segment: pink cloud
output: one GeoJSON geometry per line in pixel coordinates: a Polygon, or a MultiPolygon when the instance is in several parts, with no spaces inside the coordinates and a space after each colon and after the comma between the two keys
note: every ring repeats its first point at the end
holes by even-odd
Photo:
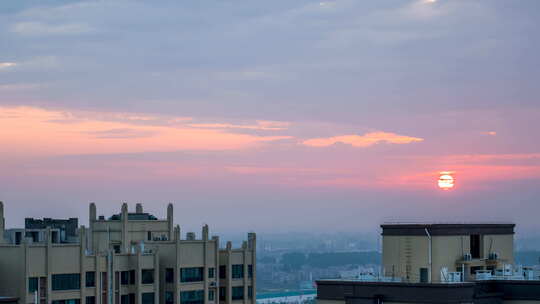
{"type": "Polygon", "coordinates": [[[285,130],[289,127],[290,123],[286,122],[272,121],[256,121],[256,124],[242,124],[220,123],[194,123],[187,125],[194,128],[222,129],[238,129],[257,130],[274,131],[285,130]]]}
{"type": "Polygon", "coordinates": [[[372,132],[361,135],[346,135],[323,138],[315,138],[306,140],[302,143],[307,146],[318,147],[325,147],[333,145],[337,143],[341,143],[350,145],[354,147],[368,147],[383,142],[395,144],[406,144],[423,141],[422,138],[399,135],[394,133],[384,132],[372,132]]]}
{"type": "Polygon", "coordinates": [[[205,129],[195,129],[184,125],[174,126],[160,123],[168,120],[168,117],[148,117],[128,114],[79,112],[75,115],[69,112],[48,110],[31,107],[0,107],[0,141],[11,148],[3,154],[44,156],[57,155],[82,154],[106,154],[123,153],[162,152],[186,150],[206,150],[213,151],[246,149],[265,143],[292,138],[288,136],[264,136],[234,133],[223,130],[205,129]],[[123,117],[128,119],[115,120],[110,117],[123,117]]]}

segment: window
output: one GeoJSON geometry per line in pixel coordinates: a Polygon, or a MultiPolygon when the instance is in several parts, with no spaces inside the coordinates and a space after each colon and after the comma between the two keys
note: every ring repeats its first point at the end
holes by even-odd
{"type": "Polygon", "coordinates": [[[473,259],[474,258],[480,258],[481,252],[481,239],[480,235],[470,235],[470,253],[473,259]]]}
{"type": "Polygon", "coordinates": [[[149,231],[147,233],[147,240],[150,241],[152,240],[152,233],[153,232],[149,231]]]}
{"type": "Polygon", "coordinates": [[[224,301],[228,300],[226,298],[226,288],[224,287],[220,287],[219,290],[219,299],[220,301],[224,301]]]}
{"type": "Polygon", "coordinates": [[[101,272],[101,286],[102,292],[107,292],[108,280],[107,272],[101,272]]]}
{"type": "Polygon", "coordinates": [[[97,303],[95,301],[95,296],[87,296],[86,299],[86,304],[93,304],[97,303]]]}
{"type": "Polygon", "coordinates": [[[46,294],[46,290],[48,285],[47,284],[47,277],[40,277],[39,280],[39,291],[40,297],[44,297],[46,294]]]}
{"type": "Polygon", "coordinates": [[[50,303],[55,304],[80,304],[80,300],[78,299],[67,299],[65,300],[54,300],[50,303]]]}
{"type": "Polygon", "coordinates": [[[211,267],[213,268],[208,268],[208,278],[214,278],[215,276],[215,268],[211,267]]]}
{"type": "Polygon", "coordinates": [[[238,286],[240,287],[232,287],[232,300],[243,300],[244,298],[244,287],[242,286],[238,286]]]}
{"type": "Polygon", "coordinates": [[[225,279],[227,277],[226,274],[226,267],[227,266],[223,265],[219,267],[219,276],[221,279],[225,279]]]}
{"type": "Polygon", "coordinates": [[[253,299],[253,286],[248,286],[248,299],[253,299]]]}
{"type": "Polygon", "coordinates": [[[141,300],[142,304],[154,304],[154,294],[153,292],[151,293],[142,293],[141,296],[141,300]]]}
{"type": "Polygon", "coordinates": [[[27,280],[29,280],[28,285],[28,291],[29,293],[33,293],[37,291],[38,287],[38,278],[36,277],[32,277],[27,280]]]}
{"type": "Polygon", "coordinates": [[[129,285],[129,276],[130,272],[128,271],[122,271],[121,274],[121,285],[129,285]]]}
{"type": "Polygon", "coordinates": [[[142,284],[153,284],[154,282],[154,270],[152,269],[143,269],[141,272],[141,280],[142,284]]]}
{"type": "Polygon", "coordinates": [[[115,253],[119,254],[121,250],[120,249],[120,245],[114,245],[113,247],[114,253],[115,253]]]}
{"type": "Polygon", "coordinates": [[[86,277],[85,286],[88,287],[95,287],[95,272],[86,272],[85,277],[86,277]]]}
{"type": "Polygon", "coordinates": [[[131,293],[133,294],[129,294],[121,295],[120,300],[120,304],[135,304],[135,294],[131,293]]]}
{"type": "Polygon", "coordinates": [[[248,265],[248,277],[251,278],[253,277],[253,265],[248,265]]]}
{"type": "Polygon", "coordinates": [[[210,301],[214,301],[215,299],[215,291],[216,290],[213,289],[209,290],[208,299],[210,301]]]}
{"type": "Polygon", "coordinates": [[[32,241],[35,242],[39,242],[39,235],[37,231],[33,231],[31,232],[27,231],[25,234],[25,237],[29,238],[28,237],[32,238],[32,241]]]}
{"type": "Polygon", "coordinates": [[[101,304],[108,304],[109,301],[108,300],[107,292],[108,288],[108,281],[107,272],[101,272],[101,304]]]}
{"type": "Polygon", "coordinates": [[[174,269],[172,268],[166,268],[165,277],[166,283],[174,283],[174,269]]]}
{"type": "Polygon", "coordinates": [[[243,270],[243,265],[241,264],[234,264],[236,265],[232,265],[232,278],[235,279],[243,278],[244,271],[243,270]]]}
{"type": "Polygon", "coordinates": [[[202,281],[204,280],[203,276],[204,268],[202,267],[194,267],[190,268],[181,268],[180,281],[183,282],[193,282],[202,281]]]}
{"type": "Polygon", "coordinates": [[[135,270],[131,270],[129,273],[129,283],[130,285],[134,285],[135,283],[135,270]]]}
{"type": "Polygon", "coordinates": [[[53,291],[62,290],[69,290],[80,289],[80,274],[53,274],[52,277],[52,289],[53,291]]]}
{"type": "Polygon", "coordinates": [[[59,243],[58,235],[58,231],[51,231],[51,238],[52,243],[59,243]]]}
{"type": "Polygon", "coordinates": [[[173,304],[174,302],[174,292],[168,291],[166,292],[165,293],[165,304],[173,304]]]}
{"type": "Polygon", "coordinates": [[[204,302],[204,290],[196,290],[192,291],[188,291],[180,292],[180,296],[181,304],[203,304],[204,302]]]}
{"type": "Polygon", "coordinates": [[[420,282],[423,283],[428,283],[429,276],[428,272],[428,268],[420,268],[420,282]]]}
{"type": "Polygon", "coordinates": [[[121,295],[121,304],[130,304],[129,299],[129,295],[121,295]]]}

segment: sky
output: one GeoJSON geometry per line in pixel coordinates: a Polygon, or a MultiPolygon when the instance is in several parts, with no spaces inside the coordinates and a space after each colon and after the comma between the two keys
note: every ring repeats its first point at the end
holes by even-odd
{"type": "Polygon", "coordinates": [[[540,229],[540,138],[537,130],[540,119],[540,34],[540,2],[536,0],[399,0],[377,1],[340,0],[206,1],[33,1],[1,1],[0,6],[0,198],[4,202],[7,227],[23,227],[25,217],[79,217],[81,224],[88,224],[88,202],[96,202],[98,215],[117,213],[125,200],[133,211],[136,203],[142,203],[147,211],[164,218],[167,203],[174,202],[176,223],[195,232],[206,222],[214,232],[291,232],[375,231],[382,222],[516,222],[521,233],[532,233],[540,229]],[[439,172],[451,172],[456,184],[450,191],[438,188],[439,172]]]}

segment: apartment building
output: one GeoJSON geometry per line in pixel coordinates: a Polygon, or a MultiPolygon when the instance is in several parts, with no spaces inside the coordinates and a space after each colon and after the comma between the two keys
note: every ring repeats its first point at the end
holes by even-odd
{"type": "Polygon", "coordinates": [[[98,216],[95,204],[89,204],[89,228],[82,226],[77,230],[77,239],[69,242],[59,242],[52,236],[55,231],[59,233],[62,228],[46,224],[56,222],[49,219],[42,221],[44,227],[19,231],[24,238],[18,241],[9,237],[10,233],[5,229],[2,203],[0,201],[0,294],[18,298],[20,303],[65,304],[197,304],[209,303],[254,304],[256,295],[256,235],[250,232],[240,248],[232,248],[231,242],[227,242],[225,248],[220,248],[219,236],[210,237],[208,226],[204,226],[199,237],[191,231],[182,239],[180,227],[174,225],[172,203],[167,206],[167,218],[161,219],[143,211],[142,205],[137,204],[134,212],[129,212],[127,204],[123,204],[120,213],[108,217],[98,216]],[[44,235],[42,239],[33,236],[44,235]]]}
{"type": "Polygon", "coordinates": [[[405,303],[417,303],[508,304],[525,304],[540,303],[540,277],[537,269],[515,265],[513,254],[513,241],[515,224],[389,224],[381,225],[382,233],[382,263],[380,273],[361,275],[357,278],[344,280],[337,279],[317,281],[317,303],[322,304],[405,303]]]}

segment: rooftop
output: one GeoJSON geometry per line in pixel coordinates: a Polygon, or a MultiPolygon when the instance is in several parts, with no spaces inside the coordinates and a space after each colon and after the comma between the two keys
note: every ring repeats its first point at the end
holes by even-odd
{"type": "MultiPolygon", "coordinates": [[[[128,213],[128,220],[157,220],[157,218],[155,216],[148,213],[128,213]]],[[[109,220],[121,220],[121,214],[116,214],[109,217],[109,220]]]]}
{"type": "Polygon", "coordinates": [[[426,235],[426,229],[430,235],[460,235],[483,234],[514,234],[515,224],[511,223],[446,223],[442,224],[436,223],[390,223],[381,225],[382,230],[382,235],[402,235],[406,236],[421,235],[426,235]]]}

